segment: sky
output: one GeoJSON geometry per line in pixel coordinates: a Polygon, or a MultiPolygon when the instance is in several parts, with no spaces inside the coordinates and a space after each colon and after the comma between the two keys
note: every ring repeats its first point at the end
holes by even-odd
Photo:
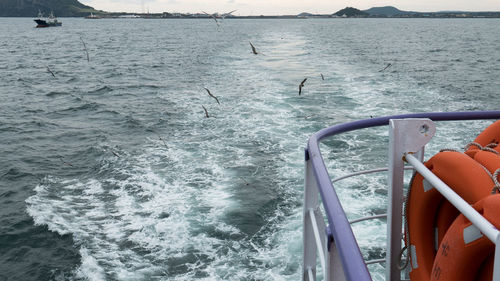
{"type": "Polygon", "coordinates": [[[293,15],[305,12],[323,14],[330,14],[346,7],[353,7],[362,10],[368,9],[372,7],[393,6],[401,10],[410,11],[426,12],[449,11],[500,11],[500,0],[387,0],[270,0],[80,0],[81,3],[88,5],[98,10],[102,10],[110,12],[119,12],[140,13],[144,12],[159,13],[163,12],[196,13],[200,13],[204,11],[208,13],[223,13],[235,10],[234,15],[293,15]]]}

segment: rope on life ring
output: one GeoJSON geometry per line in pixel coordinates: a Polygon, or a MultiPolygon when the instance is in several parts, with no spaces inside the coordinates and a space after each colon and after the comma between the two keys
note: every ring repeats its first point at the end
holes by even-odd
{"type": "Polygon", "coordinates": [[[465,151],[466,154],[473,158],[475,153],[482,150],[487,150],[493,152],[500,153],[500,146],[498,145],[500,142],[500,119],[489,126],[479,134],[473,142],[466,146],[465,151]]]}
{"type": "MultiPolygon", "coordinates": [[[[493,262],[495,247],[493,243],[479,231],[480,230],[461,214],[454,221],[447,231],[441,243],[434,262],[430,281],[453,281],[492,280],[493,272],[493,262]]],[[[472,206],[487,219],[491,223],[496,227],[500,229],[500,194],[496,194],[485,197],[472,206]]]]}
{"type": "Polygon", "coordinates": [[[492,179],[495,185],[493,186],[492,191],[493,194],[498,192],[500,188],[500,182],[498,178],[500,174],[500,155],[496,153],[492,153],[482,150],[484,151],[478,151],[474,153],[473,158],[474,160],[483,166],[483,167],[488,173],[492,179]]]}

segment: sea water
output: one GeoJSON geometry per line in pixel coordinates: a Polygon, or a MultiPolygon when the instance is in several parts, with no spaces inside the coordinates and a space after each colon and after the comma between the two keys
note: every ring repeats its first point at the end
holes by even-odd
{"type": "MultiPolygon", "coordinates": [[[[0,18],[0,280],[297,280],[301,279],[302,237],[302,202],[304,179],[304,150],[308,137],[318,130],[342,122],[387,115],[427,111],[498,110],[500,66],[500,21],[496,19],[388,19],[224,20],[219,27],[210,19],[172,20],[118,19],[87,20],[63,17],[63,27],[38,29],[30,18],[0,18]],[[307,77],[300,95],[298,85],[307,77]],[[250,42],[256,47],[257,55],[252,54],[250,42]],[[208,95],[206,87],[221,103],[208,95]]],[[[321,147],[332,177],[358,170],[385,166],[387,161],[387,129],[370,129],[325,141],[321,147]]],[[[372,175],[344,181],[336,185],[349,219],[385,212],[386,186],[385,175],[372,175]]],[[[441,148],[461,149],[492,121],[476,122],[453,122],[438,126],[438,133],[426,152],[431,155],[441,148]]],[[[382,258],[385,254],[385,220],[353,225],[365,259],[382,258]]],[[[384,280],[384,263],[368,266],[375,280],[384,280]]]]}

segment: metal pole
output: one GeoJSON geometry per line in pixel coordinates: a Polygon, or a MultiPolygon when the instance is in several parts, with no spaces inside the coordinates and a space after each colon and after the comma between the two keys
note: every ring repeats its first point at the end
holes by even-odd
{"type": "Polygon", "coordinates": [[[399,257],[401,249],[402,231],[402,213],[404,180],[404,164],[403,157],[406,152],[414,152],[423,151],[423,147],[428,143],[435,133],[435,126],[430,119],[393,119],[389,120],[389,152],[388,193],[387,224],[386,275],[386,281],[401,281],[401,273],[399,267],[399,257]]]}
{"type": "MultiPolygon", "coordinates": [[[[320,233],[318,224],[316,219],[316,215],[313,209],[309,209],[309,214],[314,235],[314,239],[318,250],[317,252],[319,256],[319,258],[323,271],[325,272],[326,267],[326,263],[324,251],[324,248],[322,244],[321,234],[320,233]]],[[[323,233],[325,233],[324,230],[325,230],[323,227],[323,233]]]]}
{"type": "Polygon", "coordinates": [[[318,193],[316,181],[312,170],[312,166],[308,156],[308,152],[306,149],[305,172],[305,185],[304,196],[303,219],[303,268],[302,281],[312,281],[316,280],[316,255],[317,249],[315,241],[311,218],[308,212],[311,209],[315,209],[318,204],[318,193]]]}
{"type": "Polygon", "coordinates": [[[394,120],[390,120],[389,125],[389,161],[388,165],[389,169],[388,176],[388,196],[387,219],[387,237],[386,260],[386,280],[391,281],[400,281],[400,273],[398,267],[399,263],[398,259],[401,248],[401,241],[402,209],[401,209],[403,198],[404,163],[402,160],[401,155],[404,153],[401,141],[401,133],[397,125],[394,124],[394,120]]]}
{"type": "Polygon", "coordinates": [[[500,281],[500,235],[498,236],[497,236],[495,248],[494,261],[493,279],[491,280],[496,281],[500,281]]]}

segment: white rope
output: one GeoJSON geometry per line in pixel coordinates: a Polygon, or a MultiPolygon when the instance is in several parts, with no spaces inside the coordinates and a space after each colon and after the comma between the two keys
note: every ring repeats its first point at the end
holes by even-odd
{"type": "Polygon", "coordinates": [[[500,168],[493,173],[493,175],[490,174],[495,184],[495,185],[492,190],[492,194],[494,194],[498,192],[496,191],[500,192],[500,182],[498,181],[498,177],[500,173],[500,168]]]}
{"type": "Polygon", "coordinates": [[[480,144],[476,142],[472,142],[468,144],[467,144],[464,149],[467,150],[472,146],[474,146],[478,147],[479,150],[488,151],[494,153],[498,155],[500,155],[500,153],[497,151],[493,149],[493,148],[497,146],[499,144],[493,143],[491,143],[484,146],[484,147],[480,144]]]}

